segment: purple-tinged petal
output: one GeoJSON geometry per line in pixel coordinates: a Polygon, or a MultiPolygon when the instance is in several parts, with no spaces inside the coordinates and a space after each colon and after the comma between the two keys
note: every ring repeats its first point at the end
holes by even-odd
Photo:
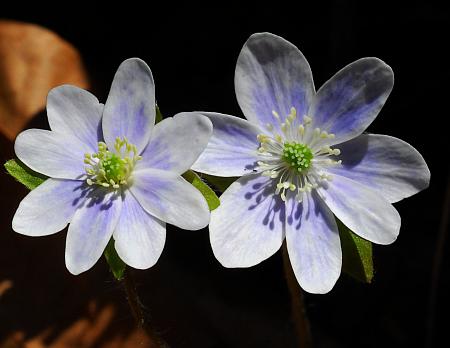
{"type": "Polygon", "coordinates": [[[340,159],[342,160],[342,166],[334,166],[327,170],[331,173],[346,177],[362,184],[371,189],[376,191],[390,202],[393,203],[410,196],[428,187],[430,178],[430,172],[423,158],[417,150],[407,143],[399,139],[385,135],[367,134],[363,134],[354,139],[338,145],[338,147],[341,151],[340,159]]]}
{"type": "Polygon", "coordinates": [[[223,114],[207,112],[201,112],[212,121],[213,127],[213,134],[205,150],[191,168],[196,171],[212,175],[228,177],[233,176],[241,176],[245,174],[251,173],[257,159],[257,150],[259,146],[257,135],[262,132],[258,127],[245,120],[236,117],[223,114]]]}
{"type": "Polygon", "coordinates": [[[238,58],[235,74],[235,89],[238,102],[246,118],[253,123],[265,127],[267,123],[276,123],[276,130],[278,126],[271,112],[276,111],[283,120],[290,113],[291,107],[295,107],[299,117],[306,114],[315,91],[311,70],[307,61],[301,52],[293,44],[278,36],[268,33],[258,33],[252,35],[244,45],[238,58]]]}
{"type": "Polygon", "coordinates": [[[67,134],[58,133],[46,130],[36,129],[29,129],[19,134],[15,142],[15,152],[18,158],[28,166],[35,171],[54,178],[75,180],[81,178],[85,173],[84,154],[92,151],[88,144],[81,143],[79,139],[67,134]]]}
{"type": "Polygon", "coordinates": [[[209,226],[211,246],[215,256],[222,265],[229,268],[240,267],[251,267],[263,261],[271,256],[281,247],[285,234],[285,205],[278,195],[274,195],[275,189],[271,180],[266,177],[258,175],[249,175],[240,178],[231,185],[220,197],[221,203],[219,207],[211,212],[211,221],[209,226]]]}
{"type": "Polygon", "coordinates": [[[394,77],[392,69],[382,61],[376,58],[362,58],[348,65],[338,72],[320,88],[313,100],[309,114],[313,121],[313,128],[317,127],[329,133],[335,134],[335,138],[328,143],[337,144],[351,139],[361,134],[372,122],[376,117],[387,99],[393,87],[394,77]]]}
{"type": "Polygon", "coordinates": [[[334,175],[331,182],[325,187],[319,188],[319,193],[327,205],[338,219],[342,221],[349,229],[363,238],[377,244],[390,244],[395,241],[399,233],[401,222],[400,216],[395,208],[380,194],[353,180],[336,175],[334,175]]]}
{"type": "Polygon", "coordinates": [[[342,255],[338,228],[334,217],[330,210],[316,193],[312,192],[311,194],[304,194],[304,198],[302,203],[298,203],[295,199],[290,199],[289,204],[288,215],[286,227],[286,239],[289,256],[294,273],[301,287],[308,292],[321,294],[329,292],[333,287],[340,275],[342,263],[342,255]]]}
{"type": "Polygon", "coordinates": [[[200,192],[180,176],[172,172],[168,172],[155,169],[145,169],[133,172],[132,184],[130,190],[140,204],[146,211],[160,220],[171,224],[186,230],[197,230],[205,227],[209,224],[210,215],[207,203],[205,199],[200,192]]]}
{"type": "Polygon", "coordinates": [[[142,160],[138,162],[136,169],[141,168],[151,168],[174,172],[180,175],[189,169],[206,147],[213,131],[212,123],[208,118],[198,113],[180,113],[171,118],[166,118],[160,122],[154,127],[150,141],[142,154],[142,160]]]}
{"type": "Polygon", "coordinates": [[[121,138],[126,137],[130,143],[134,144],[137,148],[139,153],[144,149],[148,142],[154,125],[156,112],[155,105],[155,92],[154,83],[151,71],[145,62],[137,58],[133,58],[124,61],[119,67],[115,75],[104,109],[102,124],[104,138],[109,149],[114,149],[114,144],[117,137],[121,138]]]}
{"type": "Polygon", "coordinates": [[[64,85],[54,88],[49,92],[47,100],[47,114],[50,127],[54,132],[73,136],[79,139],[81,143],[89,145],[92,153],[96,151],[98,142],[102,140],[101,121],[103,109],[103,104],[99,103],[98,99],[93,95],[87,91],[77,87],[69,85],[64,85]]]}
{"type": "Polygon", "coordinates": [[[79,181],[65,180],[59,180],[50,178],[29,193],[21,202],[17,209],[12,221],[12,227],[15,232],[30,236],[43,236],[53,234],[60,231],[67,226],[81,202],[83,198],[83,183],[79,181]]]}
{"type": "Polygon", "coordinates": [[[119,220],[122,206],[122,198],[115,192],[109,191],[100,187],[98,188],[91,187],[91,188],[82,207],[77,210],[69,226],[66,242],[66,250],[65,257],[67,270],[75,275],[79,274],[89,269],[98,261],[105,249],[119,220]]]}
{"type": "Polygon", "coordinates": [[[165,223],[150,215],[143,209],[131,193],[126,192],[119,221],[113,234],[115,242],[115,248],[118,254],[123,261],[130,266],[139,269],[147,269],[154,265],[160,257],[164,246],[166,234],[166,228],[165,223]]]}

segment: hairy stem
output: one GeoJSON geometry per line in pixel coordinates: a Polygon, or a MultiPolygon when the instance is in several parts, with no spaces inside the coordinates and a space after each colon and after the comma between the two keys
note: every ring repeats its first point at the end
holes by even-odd
{"type": "Polygon", "coordinates": [[[304,304],[304,299],[303,292],[298,283],[292,269],[285,241],[282,248],[283,262],[285,275],[291,299],[291,314],[298,342],[300,348],[312,348],[312,338],[310,328],[309,320],[308,320],[304,304]]]}
{"type": "Polygon", "coordinates": [[[442,260],[444,256],[444,248],[447,238],[449,220],[450,202],[450,175],[447,182],[447,187],[443,205],[441,218],[436,245],[436,249],[434,255],[432,270],[431,281],[428,305],[428,313],[426,339],[425,347],[430,348],[433,346],[434,325],[435,324],[436,308],[438,293],[439,277],[442,260]]]}
{"type": "Polygon", "coordinates": [[[150,341],[149,348],[169,348],[169,345],[154,331],[146,320],[144,311],[140,300],[137,293],[134,279],[129,269],[127,268],[124,273],[124,276],[122,280],[123,285],[125,290],[128,303],[133,316],[139,328],[143,329],[146,333],[150,341]]]}

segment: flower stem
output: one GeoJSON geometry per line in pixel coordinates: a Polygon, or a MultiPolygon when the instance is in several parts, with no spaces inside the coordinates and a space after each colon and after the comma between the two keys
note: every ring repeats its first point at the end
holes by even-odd
{"type": "Polygon", "coordinates": [[[433,346],[435,320],[437,303],[440,273],[442,261],[444,257],[444,249],[447,238],[449,221],[450,201],[450,175],[447,182],[447,187],[442,208],[442,212],[434,256],[432,270],[428,306],[428,314],[426,332],[426,338],[425,347],[430,348],[433,346]]]}
{"type": "Polygon", "coordinates": [[[285,275],[291,299],[291,314],[298,342],[300,348],[312,348],[312,339],[309,321],[306,314],[303,292],[298,283],[292,269],[286,245],[284,241],[282,249],[283,262],[285,275]]]}
{"type": "Polygon", "coordinates": [[[124,277],[121,281],[123,285],[125,290],[128,303],[132,314],[139,328],[143,329],[147,335],[150,341],[149,348],[169,348],[169,346],[151,327],[146,321],[144,311],[140,300],[137,293],[134,279],[129,269],[127,268],[124,273],[124,277]]]}

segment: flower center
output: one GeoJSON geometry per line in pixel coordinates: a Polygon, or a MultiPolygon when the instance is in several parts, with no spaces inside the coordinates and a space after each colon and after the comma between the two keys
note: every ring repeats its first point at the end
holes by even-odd
{"type": "Polygon", "coordinates": [[[285,142],[283,148],[283,153],[282,158],[289,166],[295,170],[300,173],[308,169],[314,156],[312,152],[309,147],[304,144],[300,143],[292,142],[285,142]]]}
{"type": "Polygon", "coordinates": [[[327,170],[328,167],[341,165],[341,160],[336,160],[332,157],[340,155],[340,150],[328,145],[335,135],[319,128],[312,128],[313,120],[309,115],[304,115],[301,122],[297,118],[297,110],[292,106],[289,114],[283,119],[276,111],[272,111],[275,122],[266,124],[267,133],[256,136],[259,142],[257,167],[256,168],[261,174],[277,181],[276,185],[275,194],[280,195],[281,199],[285,202],[287,192],[292,191],[297,201],[301,202],[305,193],[310,192],[321,185],[325,185],[324,181],[331,181],[332,177],[327,170]]]}
{"type": "Polygon", "coordinates": [[[137,161],[139,161],[142,157],[137,154],[137,149],[135,145],[129,143],[125,136],[123,139],[118,137],[114,145],[115,153],[108,150],[106,143],[102,142],[98,142],[98,152],[93,154],[85,153],[84,162],[89,165],[86,169],[86,173],[88,177],[86,181],[88,185],[92,185],[96,184],[105,187],[111,187],[117,190],[122,185],[126,185],[128,180],[137,161]]]}

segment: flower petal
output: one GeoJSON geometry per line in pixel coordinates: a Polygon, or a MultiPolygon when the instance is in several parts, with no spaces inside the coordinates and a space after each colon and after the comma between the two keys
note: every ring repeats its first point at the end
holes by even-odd
{"type": "Polygon", "coordinates": [[[15,152],[19,159],[29,167],[35,171],[50,177],[62,179],[80,179],[85,173],[84,154],[92,152],[89,145],[81,143],[78,139],[67,134],[57,133],[51,131],[39,129],[29,129],[19,134],[15,142],[15,152]]]}
{"type": "Polygon", "coordinates": [[[122,205],[122,200],[115,192],[111,192],[100,187],[92,189],[87,196],[84,205],[77,210],[69,226],[66,242],[66,250],[65,257],[67,269],[74,275],[79,274],[89,269],[98,261],[105,249],[112,235],[120,216],[122,205]]]}
{"type": "Polygon", "coordinates": [[[209,224],[210,215],[207,203],[201,193],[180,176],[174,173],[153,169],[136,170],[133,174],[133,183],[130,190],[143,208],[152,215],[163,221],[187,230],[197,230],[205,227],[209,224]]]}
{"type": "Polygon", "coordinates": [[[30,236],[43,236],[53,234],[60,231],[67,226],[76,210],[82,197],[83,183],[79,181],[65,180],[59,180],[50,178],[29,193],[21,202],[17,209],[12,221],[12,227],[15,232],[30,236]]]}
{"type": "Polygon", "coordinates": [[[54,88],[49,92],[47,100],[47,114],[50,127],[54,132],[73,136],[79,139],[81,143],[88,144],[91,148],[91,152],[95,152],[98,142],[102,141],[101,120],[103,110],[103,106],[96,97],[87,91],[77,87],[69,85],[65,85],[54,88]]]}
{"type": "Polygon", "coordinates": [[[118,254],[123,261],[130,266],[139,269],[147,269],[154,265],[160,257],[164,246],[166,234],[166,228],[165,223],[153,217],[143,210],[143,209],[131,193],[127,192],[124,200],[120,218],[113,235],[115,242],[115,248],[118,254]]]}
{"type": "Polygon", "coordinates": [[[274,195],[274,188],[271,180],[266,177],[258,175],[250,175],[239,178],[221,195],[221,205],[211,213],[210,232],[210,239],[213,252],[218,261],[225,267],[251,267],[263,261],[271,256],[281,247],[285,234],[285,204],[279,197],[274,195]]]}
{"type": "Polygon", "coordinates": [[[133,58],[124,61],[119,67],[115,75],[108,98],[105,105],[102,123],[104,139],[109,149],[114,149],[114,144],[117,137],[121,138],[126,137],[130,143],[134,144],[137,148],[139,153],[144,149],[150,139],[150,135],[154,125],[156,112],[155,105],[155,96],[154,83],[151,71],[145,62],[137,58],[133,58]]]}
{"type": "Polygon", "coordinates": [[[283,119],[290,113],[291,107],[295,107],[299,116],[305,115],[314,94],[314,85],[310,66],[301,52],[293,44],[278,36],[268,33],[258,33],[252,35],[244,45],[238,58],[235,74],[235,89],[238,102],[245,116],[250,122],[265,127],[267,123],[275,123],[272,111],[276,111],[283,119]]]}
{"type": "Polygon", "coordinates": [[[171,118],[167,118],[155,125],[150,141],[142,154],[142,160],[138,162],[136,169],[141,168],[152,168],[174,172],[178,174],[182,174],[188,170],[206,147],[213,131],[211,120],[199,113],[180,113],[171,118]]]}
{"type": "Polygon", "coordinates": [[[423,158],[417,150],[407,143],[399,139],[385,135],[367,134],[363,134],[356,138],[341,144],[338,146],[341,151],[342,166],[331,167],[328,171],[335,174],[346,177],[360,183],[377,192],[391,202],[396,202],[402,199],[410,196],[428,187],[430,178],[430,172],[423,158]]]}
{"type": "Polygon", "coordinates": [[[398,235],[401,223],[400,216],[397,211],[386,199],[376,192],[357,182],[334,174],[333,179],[326,189],[323,187],[319,188],[319,193],[325,202],[338,219],[342,221],[349,229],[363,238],[378,244],[389,244],[395,241],[398,235]]]}
{"type": "Polygon", "coordinates": [[[340,275],[342,263],[342,254],[338,228],[334,217],[330,210],[316,193],[312,192],[311,194],[305,194],[303,202],[299,204],[295,199],[291,199],[289,203],[292,208],[289,210],[291,213],[287,220],[286,231],[286,239],[289,256],[294,273],[301,287],[307,292],[323,294],[329,292],[333,287],[340,275]]]}
{"type": "Polygon", "coordinates": [[[334,134],[335,138],[329,144],[336,144],[349,140],[361,134],[372,122],[376,117],[387,99],[393,87],[394,78],[392,69],[382,61],[376,58],[363,58],[352,63],[343,68],[320,88],[313,100],[309,114],[313,120],[313,126],[334,134]]]}
{"type": "Polygon", "coordinates": [[[251,172],[257,159],[257,150],[259,146],[257,135],[261,132],[258,127],[245,120],[236,117],[223,114],[207,112],[201,112],[212,121],[213,127],[213,134],[205,150],[191,168],[196,171],[212,175],[229,177],[232,176],[241,176],[251,172]]]}

